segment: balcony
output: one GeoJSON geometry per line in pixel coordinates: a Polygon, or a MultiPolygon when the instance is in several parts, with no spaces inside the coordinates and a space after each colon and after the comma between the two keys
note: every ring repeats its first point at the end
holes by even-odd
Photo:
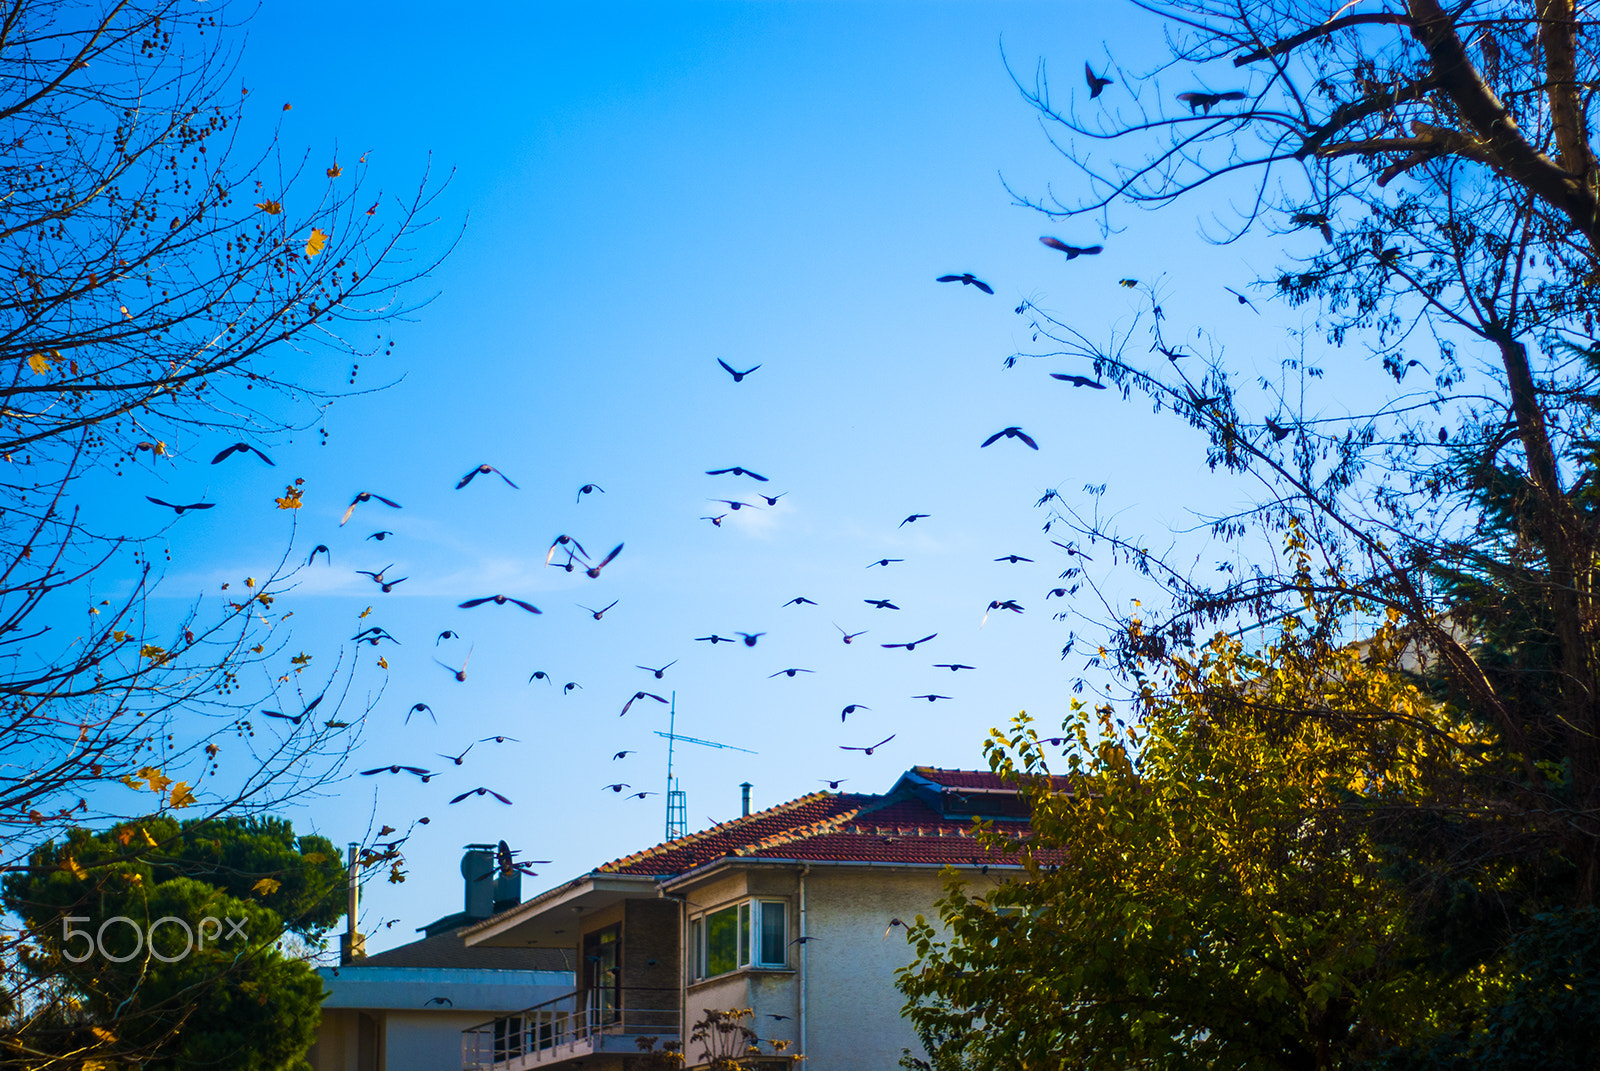
{"type": "Polygon", "coordinates": [[[655,1037],[658,1049],[662,1043],[679,1040],[679,989],[622,987],[576,991],[463,1031],[462,1064],[464,1071],[523,1071],[599,1054],[639,1054],[638,1038],[655,1037]]]}

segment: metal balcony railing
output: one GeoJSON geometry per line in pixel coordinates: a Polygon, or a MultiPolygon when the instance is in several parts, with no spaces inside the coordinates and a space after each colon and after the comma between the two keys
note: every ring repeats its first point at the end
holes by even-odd
{"type": "Polygon", "coordinates": [[[655,1036],[659,1043],[678,1040],[680,990],[673,988],[626,987],[577,991],[463,1030],[463,1071],[521,1071],[599,1052],[638,1052],[637,1038],[655,1036]]]}

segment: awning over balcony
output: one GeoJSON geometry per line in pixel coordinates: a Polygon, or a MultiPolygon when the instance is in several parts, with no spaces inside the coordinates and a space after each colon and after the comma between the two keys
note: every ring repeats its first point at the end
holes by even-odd
{"type": "Polygon", "coordinates": [[[656,898],[656,878],[648,875],[629,875],[592,872],[475,925],[464,928],[460,933],[467,946],[512,947],[573,947],[577,946],[580,918],[628,899],[656,898]]]}

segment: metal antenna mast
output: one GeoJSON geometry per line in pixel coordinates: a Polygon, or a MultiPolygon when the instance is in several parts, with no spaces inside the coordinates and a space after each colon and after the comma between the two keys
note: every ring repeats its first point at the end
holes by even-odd
{"type": "Polygon", "coordinates": [[[680,788],[672,773],[674,746],[677,741],[681,741],[719,749],[733,750],[753,754],[758,752],[732,745],[675,734],[676,693],[675,689],[671,694],[668,732],[655,731],[655,735],[668,739],[666,799],[666,839],[670,841],[687,834],[686,804],[686,793],[680,788]]]}

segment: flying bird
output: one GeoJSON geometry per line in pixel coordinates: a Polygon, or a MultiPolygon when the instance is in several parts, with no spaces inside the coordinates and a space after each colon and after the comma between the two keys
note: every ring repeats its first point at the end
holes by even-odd
{"type": "Polygon", "coordinates": [[[483,738],[476,742],[493,742],[497,744],[508,742],[521,742],[516,738],[512,738],[508,736],[500,735],[483,738]]]}
{"type": "Polygon", "coordinates": [[[307,566],[312,564],[317,554],[323,554],[327,563],[331,566],[331,553],[329,547],[324,544],[318,544],[312,551],[308,557],[307,562],[307,566]]]}
{"type": "Polygon", "coordinates": [[[702,516],[698,519],[710,521],[715,526],[720,528],[723,520],[727,517],[727,514],[712,516],[702,516]]]}
{"type": "Polygon", "coordinates": [[[275,462],[257,448],[245,442],[239,442],[225,448],[214,457],[211,462],[212,466],[218,464],[235,453],[246,452],[253,453],[270,466],[275,466],[275,462]]]}
{"type": "Polygon", "coordinates": [[[770,482],[768,478],[752,471],[739,466],[715,470],[706,470],[706,475],[718,475],[729,474],[737,476],[748,476],[760,482],[770,482]]]}
{"type": "Polygon", "coordinates": [[[722,637],[716,633],[709,636],[695,638],[695,642],[710,642],[714,645],[721,642],[736,642],[730,638],[722,637]]]}
{"type": "Polygon", "coordinates": [[[644,669],[653,674],[656,679],[663,679],[666,670],[676,663],[677,660],[674,660],[659,668],[654,668],[636,664],[636,668],[644,669]]]}
{"type": "Polygon", "coordinates": [[[778,500],[790,492],[783,492],[774,496],[769,496],[762,493],[758,493],[761,498],[765,501],[768,506],[775,506],[778,500]]]}
{"type": "Polygon", "coordinates": [[[263,710],[262,715],[269,717],[289,721],[296,726],[322,702],[324,696],[320,695],[307,705],[299,715],[287,715],[278,711],[263,710]]]}
{"type": "Polygon", "coordinates": [[[1292,428],[1288,426],[1279,425],[1271,418],[1266,418],[1266,427],[1275,442],[1280,442],[1291,434],[1292,428]]]}
{"type": "Polygon", "coordinates": [[[399,641],[380,627],[374,626],[366,629],[351,638],[351,642],[365,642],[375,646],[382,640],[386,639],[400,645],[399,641]]]}
{"type": "Polygon", "coordinates": [[[837,790],[841,784],[849,779],[839,779],[835,780],[819,779],[822,783],[826,783],[831,790],[837,790]]]}
{"type": "Polygon", "coordinates": [[[340,521],[340,526],[345,525],[351,517],[357,505],[376,499],[383,504],[392,508],[401,508],[400,504],[383,496],[370,492],[363,491],[356,494],[344,513],[340,521]]]}
{"type": "Polygon", "coordinates": [[[553,555],[558,548],[570,545],[577,550],[577,556],[587,559],[588,555],[577,541],[569,535],[562,534],[557,536],[548,549],[545,561],[547,567],[550,563],[553,555]]]}
{"type": "Polygon", "coordinates": [[[846,706],[841,710],[841,723],[845,721],[848,715],[859,710],[867,710],[872,709],[864,704],[853,703],[846,706]]]}
{"type": "Polygon", "coordinates": [[[835,628],[841,632],[844,644],[850,644],[856,638],[870,630],[864,630],[854,633],[847,632],[841,627],[834,623],[835,628]]]}
{"type": "Polygon", "coordinates": [[[720,358],[716,361],[732,378],[735,383],[741,382],[747,376],[762,366],[759,364],[741,372],[737,371],[720,358]]]}
{"type": "Polygon", "coordinates": [[[442,1006],[453,1007],[453,999],[443,996],[432,996],[422,1005],[426,1007],[430,1005],[437,1004],[442,1006]]]}
{"type": "Polygon", "coordinates": [[[879,645],[884,648],[905,648],[908,652],[914,650],[917,645],[922,644],[936,637],[938,633],[934,633],[917,640],[906,643],[887,643],[879,645]]]}
{"type": "Polygon", "coordinates": [[[602,786],[602,790],[608,789],[619,794],[625,789],[632,786],[626,783],[614,783],[602,786]]]}
{"type": "Polygon", "coordinates": [[[604,488],[595,484],[589,483],[579,487],[575,501],[581,501],[582,497],[595,492],[606,493],[604,488]]]}
{"type": "Polygon", "coordinates": [[[576,604],[590,613],[594,620],[598,621],[602,619],[605,613],[618,604],[619,600],[613,600],[613,602],[605,607],[597,611],[581,604],[576,604]]]}
{"type": "Polygon", "coordinates": [[[536,679],[541,679],[545,680],[547,684],[553,684],[553,680],[547,672],[542,670],[536,670],[531,674],[528,682],[531,683],[536,679]]]}
{"type": "Polygon", "coordinates": [[[1020,614],[1024,612],[1024,608],[1013,600],[992,600],[986,609],[980,624],[980,628],[985,625],[990,612],[1000,609],[1008,610],[1020,614]]]}
{"type": "Polygon", "coordinates": [[[1097,98],[1107,86],[1112,85],[1114,80],[1096,75],[1086,60],[1084,67],[1085,78],[1090,90],[1091,99],[1097,98]]]}
{"type": "Polygon", "coordinates": [[[435,753],[439,757],[450,759],[454,765],[459,766],[463,765],[465,755],[468,753],[473,745],[469,744],[467,748],[457,755],[450,755],[442,753],[435,753]]]}
{"type": "Polygon", "coordinates": [[[708,499],[708,501],[716,501],[728,505],[732,511],[737,511],[742,508],[748,507],[754,509],[761,508],[741,501],[720,499],[708,499]]]}
{"type": "Polygon", "coordinates": [[[434,774],[424,768],[401,765],[392,765],[360,771],[361,776],[370,776],[385,773],[397,773],[404,772],[419,776],[426,783],[434,774]]]}
{"type": "Polygon", "coordinates": [[[994,294],[993,289],[983,281],[978,279],[971,273],[963,273],[961,274],[949,274],[938,277],[936,281],[943,283],[957,282],[973,286],[987,294],[994,294]]]}
{"type": "Polygon", "coordinates": [[[411,716],[416,713],[421,712],[425,712],[429,714],[430,720],[437,725],[437,719],[434,713],[426,703],[418,702],[411,707],[407,714],[403,724],[408,724],[411,716]]]}
{"type": "Polygon", "coordinates": [[[1073,387],[1087,387],[1092,389],[1101,390],[1107,389],[1106,384],[1101,381],[1077,375],[1058,373],[1050,373],[1052,378],[1070,383],[1073,387]]]}
{"type": "Polygon", "coordinates": [[[902,527],[907,524],[912,523],[918,520],[927,518],[931,516],[926,514],[915,513],[906,517],[897,527],[902,527]]]}
{"type": "Polygon", "coordinates": [[[1040,236],[1039,241],[1047,247],[1064,253],[1068,262],[1082,255],[1097,255],[1103,252],[1103,245],[1097,245],[1079,247],[1071,245],[1051,236],[1040,236]]]}
{"type": "Polygon", "coordinates": [[[457,682],[464,683],[466,678],[466,667],[470,660],[472,653],[470,646],[466,657],[463,661],[462,667],[458,669],[447,664],[436,658],[434,660],[437,664],[451,672],[457,682]]]}
{"type": "Polygon", "coordinates": [[[613,762],[624,758],[629,755],[637,752],[630,750],[624,750],[618,752],[613,755],[613,762]]]}
{"type": "Polygon", "coordinates": [[[1190,91],[1177,94],[1176,99],[1189,105],[1192,113],[1203,109],[1205,114],[1209,115],[1211,108],[1222,102],[1240,101],[1246,99],[1247,95],[1241,91],[1231,91],[1216,93],[1190,91]]]}
{"type": "Polygon", "coordinates": [[[498,606],[502,606],[508,603],[514,604],[531,613],[538,614],[543,612],[529,602],[500,594],[490,596],[470,599],[458,604],[458,608],[473,608],[491,602],[498,606]]]}
{"type": "Polygon", "coordinates": [[[840,746],[840,750],[852,750],[861,751],[867,756],[871,756],[876,749],[880,748],[895,738],[896,734],[894,734],[889,737],[873,745],[866,747],[844,746],[840,746]]]}
{"type": "Polygon", "coordinates": [[[795,605],[819,605],[811,599],[802,596],[798,596],[783,604],[784,607],[795,605]]]}
{"type": "Polygon", "coordinates": [[[790,678],[794,678],[799,672],[814,673],[814,670],[799,668],[789,668],[781,670],[769,675],[769,679],[771,678],[785,675],[790,678]]]}
{"type": "Polygon", "coordinates": [[[943,699],[948,700],[954,698],[948,696],[936,694],[924,694],[912,696],[913,699],[924,699],[932,702],[943,699]]]}
{"type": "Polygon", "coordinates": [[[896,927],[907,928],[905,923],[897,917],[891,919],[884,933],[884,940],[886,940],[889,933],[896,927]]]}
{"type": "Polygon", "coordinates": [[[172,503],[147,495],[147,500],[155,504],[168,508],[174,509],[176,514],[181,516],[186,510],[201,510],[213,508],[215,504],[202,502],[181,505],[172,503]]]}
{"type": "Polygon", "coordinates": [[[592,579],[598,578],[602,569],[608,564],[615,559],[625,545],[620,543],[615,547],[599,563],[588,568],[585,571],[586,576],[592,579]]]}
{"type": "Polygon", "coordinates": [[[438,634],[436,641],[436,646],[445,639],[459,639],[460,635],[452,630],[447,629],[438,634]]]}
{"type": "Polygon", "coordinates": [[[499,476],[508,485],[514,489],[518,489],[518,485],[502,472],[490,464],[485,463],[477,466],[462,477],[455,486],[456,491],[465,488],[476,476],[493,473],[499,476]]]}
{"type": "Polygon", "coordinates": [[[449,804],[456,804],[472,796],[492,795],[495,799],[504,804],[510,805],[512,801],[499,793],[485,787],[478,787],[461,794],[451,799],[449,804]]]}
{"type": "Polygon", "coordinates": [[[986,447],[996,442],[1002,438],[1016,438],[1034,450],[1038,450],[1038,446],[1035,441],[1018,427],[1012,426],[1003,429],[995,433],[981,443],[979,447],[986,447]]]}
{"type": "Polygon", "coordinates": [[[639,792],[633,793],[627,798],[634,799],[642,799],[652,795],[660,794],[658,792],[650,791],[641,791],[639,792]]]}
{"type": "Polygon", "coordinates": [[[895,563],[900,563],[906,561],[903,559],[894,559],[884,558],[870,563],[865,567],[870,568],[876,566],[881,566],[885,567],[890,564],[895,563]]]}
{"type": "Polygon", "coordinates": [[[1025,562],[1032,563],[1033,559],[1014,554],[1009,554],[992,560],[996,562],[1006,562],[1012,564],[1016,564],[1020,562],[1025,562]]]}
{"type": "Polygon", "coordinates": [[[1236,298],[1238,304],[1248,306],[1251,310],[1259,315],[1259,311],[1247,297],[1238,291],[1226,286],[1223,288],[1236,298]]]}
{"type": "Polygon", "coordinates": [[[364,538],[368,540],[383,541],[389,536],[395,533],[391,530],[382,530],[370,534],[364,538]]]}
{"type": "Polygon", "coordinates": [[[653,693],[642,691],[638,691],[627,701],[619,714],[619,717],[625,715],[631,707],[635,701],[646,698],[652,699],[663,704],[667,704],[668,700],[653,693]]]}
{"type": "Polygon", "coordinates": [[[563,694],[570,694],[571,691],[575,689],[580,689],[583,687],[576,682],[568,681],[563,687],[563,694]]]}
{"type": "Polygon", "coordinates": [[[736,635],[742,637],[744,645],[748,647],[752,647],[756,646],[758,638],[766,634],[765,632],[752,633],[738,632],[736,630],[736,635]]]}
{"type": "Polygon", "coordinates": [[[933,668],[945,668],[954,672],[962,670],[972,670],[977,667],[963,664],[933,664],[933,668]]]}
{"type": "Polygon", "coordinates": [[[869,599],[862,600],[867,604],[879,609],[899,610],[900,608],[888,599],[869,599]]]}

